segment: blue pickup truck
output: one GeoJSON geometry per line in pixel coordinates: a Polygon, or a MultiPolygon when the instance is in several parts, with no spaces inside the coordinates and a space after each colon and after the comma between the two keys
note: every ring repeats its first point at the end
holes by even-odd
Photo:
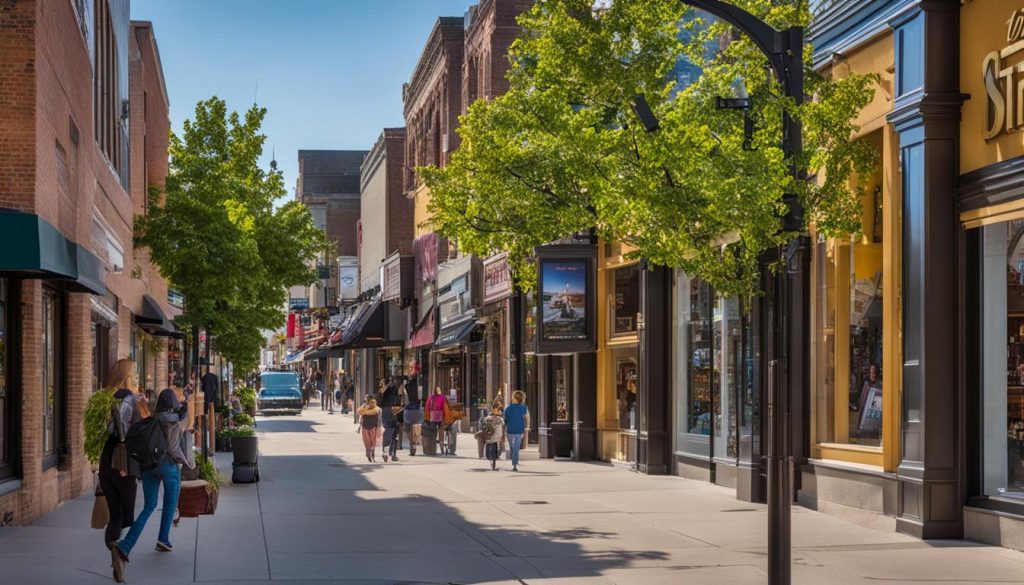
{"type": "Polygon", "coordinates": [[[300,413],[303,407],[303,400],[298,375],[291,371],[267,371],[260,374],[260,390],[257,397],[257,409],[262,414],[274,412],[290,412],[296,414],[300,413]]]}

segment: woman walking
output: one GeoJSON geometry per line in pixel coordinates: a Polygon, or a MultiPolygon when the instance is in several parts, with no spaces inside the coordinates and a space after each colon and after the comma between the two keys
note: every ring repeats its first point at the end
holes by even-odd
{"type": "Polygon", "coordinates": [[[496,464],[500,450],[500,446],[504,439],[504,421],[502,417],[502,412],[500,408],[494,407],[490,415],[484,418],[480,423],[480,429],[475,436],[485,444],[485,453],[487,458],[491,463],[492,470],[496,470],[496,464]]]}
{"type": "Polygon", "coordinates": [[[383,442],[382,446],[386,451],[383,455],[384,462],[389,462],[389,457],[394,461],[398,461],[397,452],[401,445],[401,428],[403,420],[402,416],[404,407],[407,402],[405,394],[393,380],[389,380],[378,402],[381,409],[381,414],[383,429],[383,442]]]}
{"type": "Polygon", "coordinates": [[[109,518],[104,534],[105,544],[112,552],[113,575],[116,582],[123,582],[123,563],[113,548],[123,530],[133,525],[137,488],[137,479],[141,472],[137,464],[127,456],[127,451],[123,444],[123,440],[132,424],[150,415],[144,399],[135,392],[135,363],[129,359],[121,359],[116,363],[109,376],[111,390],[117,402],[108,425],[109,434],[101,453],[99,468],[99,482],[108,506],[109,518]]]}
{"type": "Polygon", "coordinates": [[[403,413],[403,425],[405,433],[409,441],[409,452],[410,456],[415,456],[417,448],[420,442],[423,418],[423,409],[418,396],[415,391],[415,384],[411,377],[403,381],[402,391],[405,396],[407,401],[403,413]]]}
{"type": "Polygon", "coordinates": [[[529,412],[524,403],[525,396],[522,391],[516,390],[512,396],[512,403],[504,410],[504,420],[510,451],[510,457],[513,466],[512,471],[518,471],[519,454],[526,430],[529,425],[529,412]]]}
{"type": "Polygon", "coordinates": [[[377,405],[375,398],[370,397],[357,411],[359,418],[360,429],[368,461],[372,463],[375,462],[375,451],[381,431],[382,422],[381,417],[381,410],[377,405]]]}
{"type": "Polygon", "coordinates": [[[442,434],[444,427],[445,413],[447,401],[440,386],[435,386],[434,392],[427,398],[425,406],[426,411],[425,415],[427,419],[431,424],[430,431],[435,433],[435,442],[440,443],[443,439],[442,434]]]}
{"type": "Polygon", "coordinates": [[[141,478],[143,484],[144,506],[125,538],[114,543],[112,549],[114,557],[120,560],[123,580],[123,563],[129,562],[129,556],[141,535],[149,518],[156,509],[161,484],[163,484],[164,494],[156,550],[162,552],[171,552],[173,547],[170,541],[170,531],[177,507],[181,480],[179,464],[184,463],[185,459],[181,449],[181,431],[188,416],[188,404],[187,399],[190,391],[186,391],[185,401],[180,401],[173,388],[167,388],[160,393],[157,402],[155,416],[167,438],[167,448],[156,467],[142,471],[141,478]]]}

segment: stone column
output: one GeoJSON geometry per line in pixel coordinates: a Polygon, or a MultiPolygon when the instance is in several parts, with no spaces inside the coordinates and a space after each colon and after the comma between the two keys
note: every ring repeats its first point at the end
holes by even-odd
{"type": "Polygon", "coordinates": [[[903,388],[901,420],[902,457],[898,468],[897,530],[922,538],[959,538],[963,534],[961,485],[959,463],[961,443],[958,431],[958,394],[956,229],[958,224],[953,192],[957,179],[957,143],[960,109],[963,98],[959,92],[958,41],[959,2],[948,0],[924,0],[920,6],[893,21],[896,63],[893,111],[888,118],[899,134],[903,200],[902,246],[903,274],[903,388]]]}
{"type": "MultiPolygon", "coordinates": [[[[671,369],[673,362],[671,351],[672,313],[672,271],[664,267],[647,266],[641,273],[641,311],[642,320],[638,321],[639,330],[638,391],[637,403],[638,423],[637,466],[641,472],[651,474],[664,474],[668,472],[668,462],[671,448],[668,431],[669,414],[672,410],[671,369]]],[[[676,359],[685,359],[684,355],[676,359]]]]}

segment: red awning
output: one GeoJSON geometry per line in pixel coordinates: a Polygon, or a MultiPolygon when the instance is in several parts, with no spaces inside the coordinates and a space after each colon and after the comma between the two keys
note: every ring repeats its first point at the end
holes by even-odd
{"type": "Polygon", "coordinates": [[[434,319],[435,310],[432,308],[420,324],[414,329],[410,335],[408,346],[414,348],[432,344],[434,341],[434,332],[435,328],[434,319]]]}

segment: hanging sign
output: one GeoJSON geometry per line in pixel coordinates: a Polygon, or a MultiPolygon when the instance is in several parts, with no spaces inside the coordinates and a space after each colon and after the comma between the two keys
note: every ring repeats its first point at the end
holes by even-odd
{"type": "Polygon", "coordinates": [[[483,262],[483,303],[487,304],[500,301],[511,296],[513,289],[507,252],[490,257],[483,262]]]}
{"type": "Polygon", "coordinates": [[[574,245],[542,246],[536,250],[538,261],[538,299],[536,320],[538,325],[537,354],[569,353],[594,351],[596,345],[595,332],[596,250],[592,245],[574,245]]]}

